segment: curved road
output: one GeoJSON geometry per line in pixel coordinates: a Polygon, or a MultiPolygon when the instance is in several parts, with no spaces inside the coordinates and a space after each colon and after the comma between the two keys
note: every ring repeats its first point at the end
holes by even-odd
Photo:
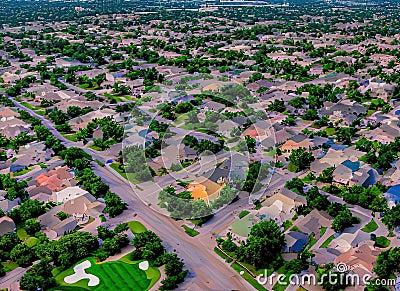
{"type": "MultiPolygon", "coordinates": [[[[145,206],[135,194],[128,181],[107,169],[107,167],[102,167],[92,162],[95,174],[101,177],[105,183],[109,185],[111,190],[116,193],[128,204],[128,208],[124,213],[117,217],[108,221],[109,225],[115,225],[121,222],[126,222],[135,219],[134,214],[138,215],[138,219],[142,220],[145,225],[156,232],[159,235],[168,251],[175,251],[182,258],[190,272],[189,278],[182,284],[181,288],[185,290],[254,290],[254,288],[235,271],[213,252],[211,235],[215,225],[221,225],[217,222],[222,221],[221,228],[224,225],[229,225],[229,220],[233,221],[232,208],[226,208],[216,215],[208,225],[204,227],[205,232],[194,238],[189,237],[184,231],[180,224],[170,218],[150,209],[146,204],[145,206]],[[232,219],[224,219],[227,217],[232,219]]],[[[79,146],[77,143],[70,141],[62,136],[55,128],[53,123],[24,106],[19,102],[10,97],[17,107],[28,112],[33,116],[40,119],[43,125],[47,127],[55,137],[57,137],[66,147],[79,146]]],[[[83,149],[99,161],[105,161],[107,158],[87,148],[83,149]]],[[[248,199],[243,199],[235,203],[235,208],[241,207],[248,203],[248,199]]]]}

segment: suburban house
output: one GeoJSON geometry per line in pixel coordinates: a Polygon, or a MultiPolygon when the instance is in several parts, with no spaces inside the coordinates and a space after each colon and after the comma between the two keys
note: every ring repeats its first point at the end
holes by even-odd
{"type": "Polygon", "coordinates": [[[12,110],[8,107],[4,107],[0,109],[0,121],[3,122],[12,120],[19,117],[21,115],[17,112],[12,110]]]}
{"type": "Polygon", "coordinates": [[[76,198],[86,194],[87,193],[89,193],[87,191],[83,189],[78,186],[72,186],[74,187],[69,187],[62,190],[58,192],[54,192],[53,195],[53,200],[60,203],[60,202],[64,203],[68,201],[76,198]]]}
{"type": "Polygon", "coordinates": [[[0,236],[2,236],[8,233],[14,232],[16,230],[16,226],[13,220],[7,216],[4,216],[0,218],[0,236]]]}
{"type": "Polygon", "coordinates": [[[300,232],[295,231],[291,231],[286,234],[285,233],[286,245],[283,249],[283,252],[292,252],[296,253],[301,252],[308,243],[308,235],[300,232]]]}
{"type": "Polygon", "coordinates": [[[94,196],[89,193],[86,193],[78,197],[70,200],[63,204],[63,211],[68,214],[72,215],[76,219],[79,221],[86,221],[90,216],[96,218],[100,216],[105,208],[105,204],[97,200],[94,196]]]}
{"type": "Polygon", "coordinates": [[[196,199],[201,199],[205,201],[207,205],[210,205],[210,201],[214,200],[219,197],[219,196],[221,189],[226,185],[224,184],[220,185],[204,177],[199,177],[198,181],[194,181],[190,183],[187,187],[187,191],[191,192],[193,199],[198,200],[196,199]]]}
{"type": "Polygon", "coordinates": [[[335,265],[341,264],[345,264],[349,269],[350,274],[357,274],[361,279],[365,275],[373,276],[373,268],[375,267],[376,257],[379,255],[380,251],[375,249],[367,244],[364,244],[358,247],[353,247],[338,256],[334,261],[335,265]]]}

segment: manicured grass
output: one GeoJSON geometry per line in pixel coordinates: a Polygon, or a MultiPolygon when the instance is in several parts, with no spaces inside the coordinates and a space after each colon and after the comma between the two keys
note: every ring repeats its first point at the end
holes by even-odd
{"type": "Polygon", "coordinates": [[[242,277],[252,285],[256,290],[263,291],[267,290],[267,289],[260,285],[255,278],[252,277],[248,272],[235,262],[230,266],[240,274],[241,271],[244,271],[242,277]]]}
{"type": "Polygon", "coordinates": [[[223,253],[218,247],[214,247],[214,252],[220,256],[222,258],[228,263],[232,262],[232,259],[223,253]]]}
{"type": "Polygon", "coordinates": [[[253,215],[249,215],[245,217],[236,221],[231,225],[232,228],[232,232],[238,235],[245,237],[247,237],[250,232],[252,225],[253,225],[252,220],[254,219],[253,215]]]}
{"type": "Polygon", "coordinates": [[[372,219],[369,223],[364,226],[361,230],[365,232],[370,233],[378,229],[378,226],[376,222],[372,219]]]}
{"type": "Polygon", "coordinates": [[[319,240],[314,237],[315,235],[316,234],[312,233],[311,234],[309,237],[309,246],[308,244],[309,248],[310,248],[319,240]]]}
{"type": "Polygon", "coordinates": [[[121,164],[117,163],[112,163],[111,162],[110,167],[119,173],[123,178],[127,179],[127,175],[125,171],[118,166],[121,164]]]}
{"type": "Polygon", "coordinates": [[[390,243],[390,240],[383,236],[380,236],[376,238],[375,245],[376,247],[385,248],[389,247],[390,243]]]}
{"type": "Polygon", "coordinates": [[[141,223],[137,221],[132,221],[128,222],[128,224],[129,229],[133,232],[131,233],[135,234],[145,232],[147,230],[145,226],[141,223]]]}
{"type": "Polygon", "coordinates": [[[106,166],[105,165],[104,163],[96,159],[95,162],[102,167],[106,166]]]}
{"type": "Polygon", "coordinates": [[[37,164],[43,169],[48,168],[48,165],[44,164],[46,163],[40,162],[37,164]]]}
{"type": "Polygon", "coordinates": [[[16,172],[13,174],[14,176],[15,177],[27,174],[28,173],[34,169],[34,167],[27,167],[29,168],[25,168],[24,170],[17,172],[16,172]]]}
{"type": "MultiPolygon", "coordinates": [[[[149,263],[149,269],[145,271],[148,279],[151,279],[150,287],[151,287],[160,279],[161,275],[161,274],[158,268],[153,266],[151,260],[149,263]]],[[[132,260],[132,253],[130,253],[121,258],[119,261],[129,264],[137,264],[144,260],[142,260],[136,261],[132,260]]]]}
{"type": "Polygon", "coordinates": [[[330,243],[334,238],[334,235],[331,235],[321,246],[320,248],[327,248],[330,243]]]}
{"type": "Polygon", "coordinates": [[[240,212],[238,216],[239,216],[240,219],[244,217],[250,213],[250,211],[246,210],[244,210],[240,212]]]}
{"type": "Polygon", "coordinates": [[[199,233],[199,232],[185,225],[183,225],[181,226],[185,229],[185,233],[192,237],[194,237],[198,235],[199,233]]]}
{"type": "Polygon", "coordinates": [[[328,136],[333,136],[335,133],[335,129],[333,128],[326,128],[325,130],[328,136]]]}
{"type": "Polygon", "coordinates": [[[81,288],[84,290],[127,290],[127,286],[131,290],[148,290],[160,279],[160,273],[157,268],[150,266],[148,270],[146,271],[139,269],[138,262],[134,262],[127,258],[122,259],[118,261],[97,264],[95,259],[91,257],[83,260],[78,263],[88,260],[91,262],[91,267],[86,269],[86,273],[96,275],[100,280],[100,284],[92,287],[87,287],[88,279],[84,279],[72,284],[67,284],[64,280],[65,277],[74,273],[73,266],[57,275],[56,278],[57,283],[61,286],[67,286],[81,288]]]}
{"type": "Polygon", "coordinates": [[[103,149],[94,145],[90,145],[92,146],[89,146],[89,148],[97,151],[103,151],[103,149]]]}
{"type": "Polygon", "coordinates": [[[27,246],[29,247],[33,247],[37,244],[38,240],[36,237],[29,237],[26,242],[27,246]]]}
{"type": "Polygon", "coordinates": [[[320,237],[322,237],[325,233],[327,229],[327,227],[321,227],[320,232],[320,237]]]}
{"type": "Polygon", "coordinates": [[[19,267],[17,263],[13,262],[9,261],[11,262],[2,262],[2,264],[6,270],[6,272],[12,271],[13,270],[17,268],[18,267],[19,267]]]}
{"type": "Polygon", "coordinates": [[[67,139],[73,142],[77,142],[78,141],[77,136],[77,134],[76,133],[72,134],[65,134],[61,133],[62,136],[67,139]]]}
{"type": "Polygon", "coordinates": [[[297,166],[296,166],[291,163],[287,166],[287,170],[291,172],[296,173],[297,171],[297,166]]]}
{"type": "Polygon", "coordinates": [[[283,223],[282,227],[283,225],[284,230],[286,230],[290,228],[293,224],[294,223],[290,220],[287,220],[283,223]]]}
{"type": "Polygon", "coordinates": [[[106,222],[106,219],[104,215],[100,215],[99,218],[100,216],[100,221],[102,222],[106,222]]]}
{"type": "Polygon", "coordinates": [[[38,108],[34,106],[33,107],[30,103],[26,102],[21,102],[22,105],[29,109],[34,110],[39,109],[41,108],[38,108]]]}
{"type": "Polygon", "coordinates": [[[271,150],[272,151],[266,152],[266,154],[267,156],[274,157],[276,156],[276,151],[277,151],[275,147],[271,150]]]}
{"type": "Polygon", "coordinates": [[[25,229],[24,228],[20,228],[18,229],[17,230],[17,234],[20,239],[21,240],[23,241],[29,237],[25,229]]]}

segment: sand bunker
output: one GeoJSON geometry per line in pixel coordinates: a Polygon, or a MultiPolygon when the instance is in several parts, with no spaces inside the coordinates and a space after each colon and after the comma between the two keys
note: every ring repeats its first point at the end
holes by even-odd
{"type": "Polygon", "coordinates": [[[142,261],[144,262],[140,262],[139,265],[139,269],[143,270],[144,271],[148,270],[149,266],[149,262],[147,261],[142,261]]]}
{"type": "Polygon", "coordinates": [[[92,267],[90,261],[87,260],[79,264],[74,267],[74,271],[75,273],[71,275],[64,278],[64,281],[69,284],[73,284],[83,279],[89,279],[88,285],[89,287],[98,285],[100,281],[98,277],[94,275],[85,273],[85,269],[92,267]]]}

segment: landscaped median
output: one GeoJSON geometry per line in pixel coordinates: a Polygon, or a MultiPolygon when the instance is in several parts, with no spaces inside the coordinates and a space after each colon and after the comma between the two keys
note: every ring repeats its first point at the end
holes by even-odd
{"type": "Polygon", "coordinates": [[[246,281],[250,283],[254,288],[258,290],[263,291],[268,290],[258,283],[256,279],[255,280],[256,275],[254,274],[243,265],[242,263],[238,262],[228,254],[219,247],[215,247],[213,251],[226,261],[225,262],[229,263],[233,262],[231,265],[232,268],[239,273],[239,275],[243,277],[246,281]]]}

